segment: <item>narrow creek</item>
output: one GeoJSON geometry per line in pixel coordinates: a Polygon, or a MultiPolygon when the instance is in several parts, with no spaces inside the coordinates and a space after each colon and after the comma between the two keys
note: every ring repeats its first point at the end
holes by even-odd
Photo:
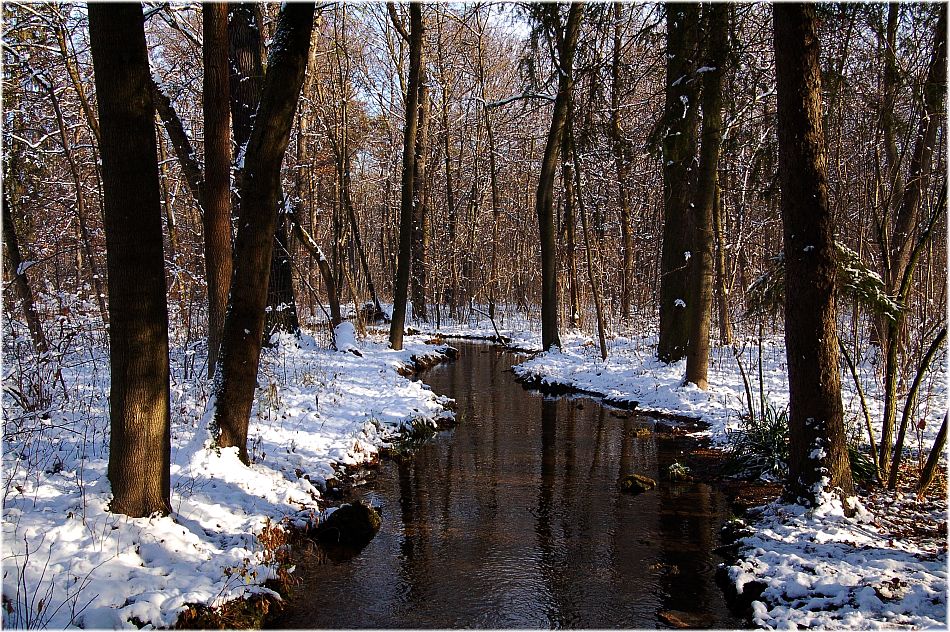
{"type": "Polygon", "coordinates": [[[666,482],[662,474],[688,444],[654,434],[638,439],[636,429],[651,426],[650,418],[606,408],[587,398],[546,398],[523,389],[507,370],[519,357],[484,344],[460,344],[459,360],[429,370],[421,377],[435,391],[457,399],[460,424],[425,444],[406,462],[383,461],[370,482],[354,493],[377,507],[384,521],[377,537],[355,557],[338,563],[308,555],[295,572],[302,580],[283,612],[270,623],[275,628],[668,628],[670,614],[697,627],[738,628],[747,624],[730,612],[714,579],[719,526],[729,517],[728,503],[718,491],[701,482],[666,482]],[[637,495],[619,492],[618,478],[634,472],[659,480],[656,489],[637,495]]]}

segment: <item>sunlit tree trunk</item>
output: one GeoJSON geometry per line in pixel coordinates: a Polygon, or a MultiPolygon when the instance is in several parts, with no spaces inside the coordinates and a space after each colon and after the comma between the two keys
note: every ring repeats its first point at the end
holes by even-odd
{"type": "Polygon", "coordinates": [[[421,64],[423,37],[423,25],[421,7],[419,3],[411,3],[409,7],[410,13],[410,23],[409,42],[410,49],[408,86],[406,92],[406,111],[403,148],[401,206],[399,228],[399,247],[394,297],[394,304],[389,337],[391,347],[396,350],[402,350],[411,268],[413,207],[414,199],[414,172],[415,152],[418,118],[419,86],[421,82],[421,64]]]}
{"type": "Polygon", "coordinates": [[[290,133],[305,72],[313,22],[314,3],[287,3],[281,10],[274,38],[283,45],[275,49],[270,61],[253,127],[244,152],[244,165],[239,194],[241,200],[230,294],[214,391],[215,405],[212,431],[219,447],[238,447],[241,461],[248,463],[247,436],[250,412],[255,389],[264,327],[268,283],[279,201],[281,197],[280,167],[289,141],[290,133]]]}
{"type": "Polygon", "coordinates": [[[203,191],[204,206],[203,220],[205,251],[205,264],[208,293],[208,376],[213,377],[219,351],[232,269],[232,253],[230,187],[231,148],[229,79],[228,64],[228,9],[226,3],[207,3],[202,5],[204,74],[203,93],[205,168],[203,191]]]}
{"type": "MultiPolygon", "coordinates": [[[[250,3],[229,4],[228,28],[229,45],[231,113],[238,174],[237,188],[241,190],[245,163],[243,159],[260,105],[264,76],[261,42],[261,6],[250,3]]],[[[264,335],[268,336],[277,331],[296,333],[299,329],[292,279],[292,270],[289,255],[284,209],[280,207],[277,211],[277,224],[273,235],[274,243],[271,249],[271,271],[269,278],[264,335]]],[[[282,206],[283,197],[279,196],[277,203],[282,206]]],[[[243,199],[238,198],[238,205],[243,204],[243,199]]]]}
{"type": "Polygon", "coordinates": [[[828,205],[827,168],[822,117],[821,82],[817,20],[814,5],[778,4],[774,5],[774,44],[777,80],[779,166],[786,269],[785,332],[789,387],[789,478],[787,482],[788,495],[807,504],[820,504],[822,492],[836,487],[845,497],[853,493],[840,389],[835,300],[836,267],[832,216],[828,205]]]}
{"type": "Polygon", "coordinates": [[[706,391],[710,345],[710,324],[713,294],[714,252],[715,241],[714,226],[715,205],[719,183],[718,174],[722,136],[722,77],[727,55],[728,23],[728,5],[724,3],[709,3],[704,6],[707,48],[703,66],[707,69],[702,75],[702,101],[703,113],[698,187],[694,209],[694,241],[691,302],[693,307],[689,312],[691,318],[687,354],[686,381],[706,391]]]}
{"type": "Polygon", "coordinates": [[[93,4],[88,7],[90,40],[93,59],[100,126],[109,291],[111,388],[110,393],[111,432],[108,473],[113,495],[109,510],[135,517],[170,513],[170,426],[168,322],[163,247],[162,215],[151,82],[141,6],[137,4],[93,4]]]}

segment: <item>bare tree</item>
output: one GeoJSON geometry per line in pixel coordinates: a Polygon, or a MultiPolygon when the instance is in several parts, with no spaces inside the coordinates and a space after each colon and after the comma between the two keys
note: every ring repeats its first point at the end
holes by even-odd
{"type": "Polygon", "coordinates": [[[241,460],[248,463],[246,440],[261,350],[268,282],[281,189],[280,168],[287,146],[307,63],[314,12],[314,3],[288,3],[281,9],[274,37],[275,44],[264,80],[260,103],[244,153],[244,167],[241,181],[239,225],[235,245],[235,260],[215,388],[215,403],[213,427],[219,447],[238,447],[241,460]]]}
{"type": "Polygon", "coordinates": [[[202,4],[204,73],[203,94],[205,153],[205,170],[203,186],[203,215],[205,266],[208,291],[208,376],[213,377],[220,346],[232,268],[231,206],[230,201],[231,135],[228,59],[228,9],[225,3],[214,2],[202,4]]]}
{"type": "MultiPolygon", "coordinates": [[[[391,347],[396,350],[402,350],[411,267],[413,209],[415,192],[414,187],[416,137],[418,125],[419,90],[422,74],[421,62],[422,58],[423,30],[422,10],[419,3],[411,3],[410,8],[410,29],[407,35],[410,47],[409,62],[409,75],[406,93],[406,112],[403,145],[402,174],[402,186],[399,229],[399,245],[394,296],[394,304],[389,337],[391,347]]],[[[390,2],[394,23],[405,34],[390,2]]]]}
{"type": "Polygon", "coordinates": [[[660,360],[670,363],[680,360],[686,354],[689,332],[689,317],[694,308],[689,303],[689,280],[692,267],[692,234],[690,206],[695,181],[698,114],[698,92],[695,75],[698,50],[699,4],[686,2],[682,3],[666,3],[667,45],[666,103],[662,128],[664,210],[659,312],[660,326],[657,354],[660,360]]]}
{"type": "Polygon", "coordinates": [[[535,200],[535,206],[539,226],[541,253],[541,289],[542,345],[545,350],[561,344],[558,328],[558,313],[556,225],[554,210],[554,184],[559,152],[569,111],[571,92],[573,88],[573,69],[575,52],[585,7],[582,2],[570,4],[566,23],[562,24],[559,5],[551,3],[543,3],[535,5],[538,17],[553,34],[555,39],[557,58],[558,87],[548,135],[542,160],[535,200]]]}
{"type": "Polygon", "coordinates": [[[705,18],[704,23],[707,40],[702,73],[702,103],[703,113],[701,138],[702,142],[699,169],[699,179],[694,210],[694,239],[691,301],[689,338],[687,352],[686,381],[706,391],[710,346],[709,337],[713,293],[714,217],[719,181],[718,174],[722,136],[722,75],[727,56],[728,26],[728,5],[724,3],[707,3],[704,8],[705,18]]]}

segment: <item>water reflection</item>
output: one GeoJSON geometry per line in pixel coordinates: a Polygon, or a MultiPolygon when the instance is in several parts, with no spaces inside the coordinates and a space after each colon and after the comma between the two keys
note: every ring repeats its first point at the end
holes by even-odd
{"type": "Polygon", "coordinates": [[[306,579],[276,627],[336,628],[471,627],[508,628],[607,627],[668,627],[657,613],[668,610],[699,614],[710,627],[733,628],[743,623],[731,617],[713,580],[715,532],[727,513],[719,493],[702,484],[661,482],[656,490],[637,496],[621,494],[616,483],[621,475],[636,472],[658,479],[660,470],[675,460],[678,448],[667,440],[638,437],[635,430],[647,421],[610,411],[587,399],[547,399],[525,392],[505,371],[515,359],[488,346],[464,345],[458,362],[433,369],[424,377],[434,390],[457,398],[462,424],[425,447],[407,464],[383,463],[373,488],[362,493],[381,510],[384,523],[379,535],[359,556],[345,563],[304,563],[298,572],[306,579]]]}

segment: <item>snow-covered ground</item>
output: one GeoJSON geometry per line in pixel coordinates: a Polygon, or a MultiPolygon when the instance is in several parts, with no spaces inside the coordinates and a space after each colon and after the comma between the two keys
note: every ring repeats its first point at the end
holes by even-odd
{"type": "MultiPolygon", "coordinates": [[[[172,357],[173,515],[164,518],[132,519],[108,513],[108,357],[102,346],[78,336],[65,344],[61,375],[34,376],[5,345],[3,480],[3,626],[131,627],[135,624],[170,625],[189,603],[213,604],[267,590],[260,585],[275,573],[273,558],[256,536],[283,518],[304,523],[323,508],[319,489],[336,466],[369,461],[406,423],[416,419],[431,423],[447,413],[445,399],[397,373],[414,355],[434,352],[424,336],[408,336],[404,352],[389,351],[382,336],[360,341],[350,334],[338,336],[338,352],[306,335],[299,344],[287,339],[265,352],[249,436],[250,468],[239,463],[235,450],[208,450],[207,409],[209,385],[202,377],[202,344],[177,343],[172,357]]],[[[921,504],[909,498],[880,496],[867,500],[854,518],[846,518],[833,500],[816,511],[778,503],[762,508],[754,519],[756,534],[742,540],[741,560],[729,570],[738,589],[755,580],[767,586],[754,608],[756,623],[766,627],[944,627],[947,620],[946,532],[930,539],[904,538],[890,521],[895,515],[918,516],[922,525],[946,522],[947,500],[921,504]]],[[[689,415],[708,423],[705,433],[724,446],[746,408],[747,395],[732,348],[714,347],[707,392],[682,384],[686,364],[663,365],[655,360],[655,337],[611,337],[607,362],[601,361],[595,341],[580,334],[563,334],[563,349],[541,354],[536,317],[503,312],[495,323],[512,346],[530,353],[515,372],[623,401],[636,401],[641,409],[689,415]]],[[[941,360],[925,386],[920,414],[927,422],[907,444],[929,448],[946,402],[946,366],[941,360]]],[[[788,401],[782,340],[773,336],[762,342],[762,392],[779,409],[788,401]]],[[[751,383],[754,400],[759,396],[759,344],[751,340],[739,345],[739,359],[751,383]]],[[[881,418],[880,384],[867,357],[858,366],[874,419],[881,418]]],[[[484,320],[440,326],[442,336],[494,337],[496,327],[484,320]]],[[[850,375],[842,378],[848,421],[859,435],[863,420],[850,375]]]]}
{"type": "Polygon", "coordinates": [[[437,348],[423,343],[423,337],[407,337],[404,351],[392,352],[384,342],[357,341],[350,335],[341,337],[348,349],[358,344],[362,355],[332,350],[308,336],[282,339],[275,349],[265,350],[248,439],[252,465],[246,468],[238,459],[236,449],[208,450],[208,382],[202,377],[202,349],[179,349],[172,355],[172,516],[136,519],[108,513],[108,356],[101,345],[73,344],[63,358],[62,379],[38,412],[26,414],[17,399],[28,399],[15,357],[5,357],[3,476],[3,627],[102,628],[171,625],[189,603],[214,605],[266,589],[260,585],[276,573],[272,553],[256,537],[267,527],[286,519],[303,523],[324,508],[319,489],[337,466],[369,461],[406,424],[418,419],[427,424],[449,414],[446,400],[396,372],[415,354],[430,354],[437,348]]]}
{"type": "Polygon", "coordinates": [[[857,506],[855,518],[845,518],[840,501],[828,496],[820,507],[809,510],[800,506],[774,503],[761,508],[753,523],[755,534],[742,539],[742,558],[727,570],[739,593],[751,582],[765,583],[765,590],[752,604],[754,623],[764,628],[781,629],[812,628],[865,629],[924,628],[947,629],[947,532],[934,529],[931,537],[908,537],[907,529],[946,524],[948,507],[944,498],[924,503],[894,494],[882,494],[876,507],[857,506]],[[914,524],[894,525],[895,516],[914,524]]]}
{"type": "MultiPolygon", "coordinates": [[[[947,523],[947,498],[922,503],[899,494],[878,494],[865,500],[854,518],[845,517],[840,502],[830,498],[816,510],[776,502],[759,509],[751,524],[757,534],[740,540],[740,561],[727,570],[739,591],[750,582],[763,582],[767,588],[753,606],[755,624],[768,628],[947,628],[947,537],[938,527],[947,523]],[[933,538],[913,538],[893,524],[902,520],[936,530],[933,538]]],[[[739,427],[748,399],[738,362],[747,374],[756,408],[759,400],[759,343],[751,339],[739,345],[739,362],[732,347],[713,347],[707,392],[683,383],[686,360],[669,365],[656,361],[656,336],[632,338],[617,336],[608,339],[608,359],[602,362],[596,340],[581,334],[561,332],[562,348],[537,354],[513,368],[517,375],[577,389],[620,402],[638,402],[638,409],[691,416],[709,425],[702,433],[724,447],[729,445],[729,433],[739,427]]],[[[918,426],[905,445],[912,449],[930,449],[947,403],[946,361],[937,361],[924,386],[918,426]]],[[[761,385],[766,401],[780,409],[789,404],[784,344],[781,337],[769,337],[762,341],[761,385]]],[[[871,358],[864,358],[857,368],[873,420],[883,416],[883,395],[871,358]]],[[[864,419],[853,379],[843,366],[842,391],[848,424],[855,436],[862,440],[864,419]]],[[[490,337],[495,331],[488,321],[441,327],[441,334],[490,337]]],[[[540,336],[498,326],[503,336],[511,336],[515,347],[532,351],[540,350],[540,336]]]]}

